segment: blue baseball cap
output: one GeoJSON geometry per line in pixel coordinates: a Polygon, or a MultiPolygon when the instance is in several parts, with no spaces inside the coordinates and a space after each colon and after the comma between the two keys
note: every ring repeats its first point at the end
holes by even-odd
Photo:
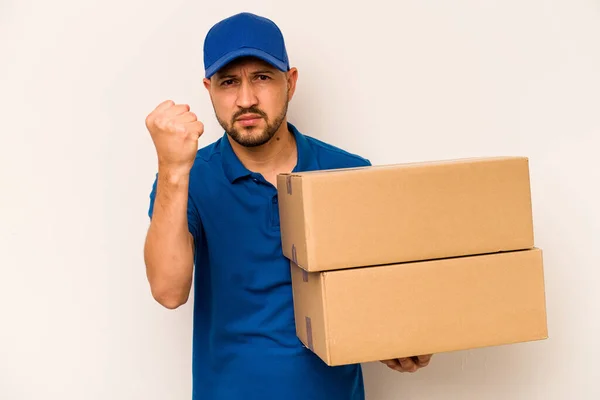
{"type": "Polygon", "coordinates": [[[232,61],[240,57],[251,56],[258,58],[285,72],[290,69],[288,57],[282,32],[274,22],[266,18],[247,12],[234,15],[219,22],[212,27],[207,34],[204,44],[204,57],[205,77],[209,78],[220,69],[232,61]]]}

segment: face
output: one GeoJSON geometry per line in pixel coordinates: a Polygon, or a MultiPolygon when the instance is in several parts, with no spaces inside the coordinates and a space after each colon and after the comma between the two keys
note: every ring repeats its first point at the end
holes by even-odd
{"type": "Polygon", "coordinates": [[[287,72],[283,72],[263,61],[251,58],[245,58],[236,61],[223,68],[209,79],[204,79],[204,83],[210,94],[217,119],[222,127],[235,142],[246,147],[255,147],[267,143],[276,133],[286,119],[288,104],[294,94],[297,72],[295,68],[287,72]]]}

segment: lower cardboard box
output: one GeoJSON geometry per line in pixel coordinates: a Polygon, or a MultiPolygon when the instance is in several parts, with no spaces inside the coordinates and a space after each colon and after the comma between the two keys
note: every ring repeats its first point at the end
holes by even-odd
{"type": "Polygon", "coordinates": [[[320,272],[307,272],[291,262],[295,318],[297,335],[304,344],[330,366],[369,362],[395,358],[454,351],[540,340],[548,338],[542,249],[534,249],[444,259],[320,272]]]}

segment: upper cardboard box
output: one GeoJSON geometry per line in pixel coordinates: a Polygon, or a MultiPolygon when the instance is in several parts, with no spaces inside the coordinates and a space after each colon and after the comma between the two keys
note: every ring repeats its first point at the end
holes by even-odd
{"type": "Polygon", "coordinates": [[[278,188],[282,244],[284,255],[307,271],[321,271],[506,251],[528,249],[534,246],[528,158],[523,157],[492,157],[378,166],[285,174],[278,175],[278,188]]]}

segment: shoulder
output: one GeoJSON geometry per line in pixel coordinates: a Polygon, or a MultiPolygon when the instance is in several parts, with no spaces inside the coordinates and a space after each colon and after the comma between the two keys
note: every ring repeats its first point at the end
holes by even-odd
{"type": "Polygon", "coordinates": [[[315,138],[311,136],[304,135],[309,145],[316,156],[320,167],[325,169],[336,168],[347,168],[369,166],[371,165],[370,160],[364,157],[332,144],[315,138]]]}
{"type": "Polygon", "coordinates": [[[216,159],[220,158],[220,143],[223,138],[221,137],[210,143],[198,149],[194,163],[194,167],[197,165],[201,167],[206,164],[216,161],[216,159]]]}
{"type": "Polygon", "coordinates": [[[212,170],[221,164],[221,148],[220,143],[224,138],[218,138],[218,139],[198,149],[191,172],[191,176],[198,175],[202,175],[212,170]]]}

